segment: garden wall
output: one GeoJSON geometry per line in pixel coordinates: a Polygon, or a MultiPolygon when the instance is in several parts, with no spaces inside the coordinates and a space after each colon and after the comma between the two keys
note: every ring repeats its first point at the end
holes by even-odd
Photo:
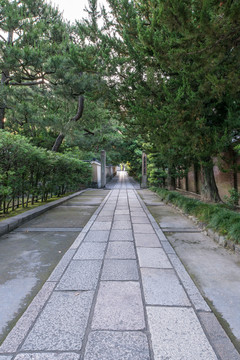
{"type": "MultiPolygon", "coordinates": [[[[214,173],[215,179],[219,192],[221,199],[224,199],[224,196],[229,196],[229,190],[233,188],[237,189],[240,194],[240,172],[233,169],[240,166],[240,156],[237,156],[231,151],[221,154],[221,161],[218,157],[213,159],[214,163],[214,173]]],[[[192,165],[186,178],[181,179],[178,183],[179,188],[188,191],[200,194],[201,192],[201,177],[202,179],[201,169],[197,169],[192,165]]]]}

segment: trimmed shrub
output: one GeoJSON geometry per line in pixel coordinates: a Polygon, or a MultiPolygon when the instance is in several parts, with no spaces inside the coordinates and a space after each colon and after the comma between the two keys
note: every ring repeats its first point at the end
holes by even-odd
{"type": "Polygon", "coordinates": [[[45,201],[51,196],[55,195],[59,196],[71,191],[75,191],[87,185],[91,182],[91,168],[89,164],[72,157],[68,155],[56,153],[32,146],[27,139],[19,135],[14,135],[6,131],[0,130],[0,208],[3,213],[7,213],[9,209],[21,206],[23,207],[28,206],[29,201],[33,204],[37,200],[45,201]]]}

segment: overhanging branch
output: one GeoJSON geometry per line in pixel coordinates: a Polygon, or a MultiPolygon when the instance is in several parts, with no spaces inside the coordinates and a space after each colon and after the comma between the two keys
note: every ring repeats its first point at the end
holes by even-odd
{"type": "Polygon", "coordinates": [[[87,135],[93,135],[94,137],[95,133],[92,132],[87,129],[82,129],[87,133],[83,135],[89,136],[87,135]]]}
{"type": "Polygon", "coordinates": [[[37,85],[44,84],[44,79],[40,80],[42,81],[34,81],[26,82],[22,83],[16,82],[13,83],[9,82],[9,85],[16,86],[32,86],[37,85]]]}
{"type": "Polygon", "coordinates": [[[3,39],[3,40],[6,44],[7,41],[0,33],[0,38],[3,39]]]}
{"type": "Polygon", "coordinates": [[[84,97],[82,94],[80,97],[79,95],[78,104],[78,109],[76,115],[70,120],[73,121],[78,121],[82,116],[84,108],[84,97]]]}

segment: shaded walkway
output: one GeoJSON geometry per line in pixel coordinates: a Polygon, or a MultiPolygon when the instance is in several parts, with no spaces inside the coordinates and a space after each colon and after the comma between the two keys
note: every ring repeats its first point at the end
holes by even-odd
{"type": "Polygon", "coordinates": [[[239,358],[225,334],[218,324],[213,314],[189,276],[160,228],[133,187],[124,176],[120,176],[119,183],[114,179],[112,184],[113,188],[86,225],[58,265],[52,273],[43,287],[0,348],[0,360],[131,360],[215,360],[219,359],[234,360],[239,358]],[[220,355],[220,350],[207,327],[207,323],[204,318],[211,324],[215,323],[215,334],[224,345],[225,355],[220,355]]]}

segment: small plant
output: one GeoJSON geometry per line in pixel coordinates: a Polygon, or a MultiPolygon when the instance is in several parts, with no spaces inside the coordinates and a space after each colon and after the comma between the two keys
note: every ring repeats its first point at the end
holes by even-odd
{"type": "Polygon", "coordinates": [[[234,209],[238,204],[240,196],[240,195],[236,189],[233,188],[229,190],[229,194],[230,196],[225,195],[224,198],[224,200],[226,204],[230,209],[234,209]]]}

